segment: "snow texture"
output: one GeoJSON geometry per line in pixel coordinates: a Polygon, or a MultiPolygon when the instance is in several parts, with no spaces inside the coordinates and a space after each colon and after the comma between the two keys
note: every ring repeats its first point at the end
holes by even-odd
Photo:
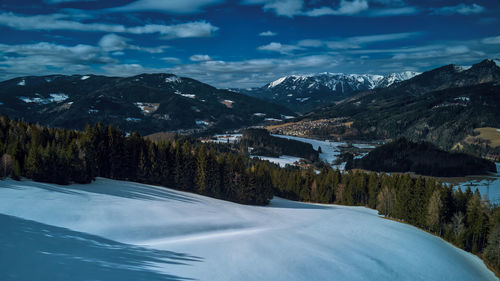
{"type": "Polygon", "coordinates": [[[268,161],[272,163],[278,164],[280,167],[284,167],[288,164],[289,165],[294,165],[294,163],[298,162],[302,159],[300,157],[296,157],[292,156],[283,155],[278,158],[274,157],[260,156],[251,156],[254,158],[259,158],[259,159],[268,161]]]}
{"type": "Polygon", "coordinates": [[[0,261],[0,280],[7,280],[100,280],[187,280],[272,280],[276,281],[317,280],[355,281],[362,280],[376,281],[381,280],[498,280],[479,258],[455,247],[439,238],[411,226],[379,217],[375,211],[362,207],[350,207],[301,203],[275,198],[268,207],[246,206],[169,189],[134,183],[98,178],[94,183],[87,185],[60,186],[52,184],[8,180],[0,181],[0,261]]]}
{"type": "Polygon", "coordinates": [[[26,83],[25,79],[23,79],[16,84],[19,86],[25,86],[26,84],[26,83]]]}
{"type": "Polygon", "coordinates": [[[347,88],[355,90],[361,90],[372,89],[380,87],[387,87],[395,83],[403,81],[412,78],[421,73],[410,71],[406,71],[399,73],[392,73],[385,76],[366,74],[354,74],[332,73],[325,72],[325,73],[302,75],[291,75],[282,77],[266,85],[268,89],[276,88],[277,86],[289,90],[294,90],[299,87],[302,89],[320,89],[322,86],[334,91],[340,90],[342,93],[347,88]]]}
{"type": "Polygon", "coordinates": [[[165,79],[165,83],[180,83],[181,81],[182,80],[178,77],[174,75],[166,78],[165,79]]]}
{"type": "Polygon", "coordinates": [[[142,120],[140,118],[128,117],[124,119],[129,122],[138,122],[142,120]]]}
{"type": "Polygon", "coordinates": [[[181,95],[181,96],[193,99],[197,97],[196,96],[195,94],[185,94],[177,90],[174,93],[174,94],[181,95]]]}
{"type": "Polygon", "coordinates": [[[69,96],[63,93],[51,93],[48,98],[42,98],[39,94],[35,94],[39,97],[25,97],[23,96],[17,97],[21,100],[26,103],[46,104],[48,104],[54,102],[60,102],[64,101],[69,98],[69,96]]]}

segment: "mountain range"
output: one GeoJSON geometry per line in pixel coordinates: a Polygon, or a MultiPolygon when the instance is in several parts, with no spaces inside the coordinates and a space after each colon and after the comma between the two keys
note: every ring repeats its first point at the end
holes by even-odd
{"type": "Polygon", "coordinates": [[[360,92],[340,102],[328,106],[305,115],[299,118],[303,120],[318,120],[328,118],[342,118],[349,125],[340,130],[332,128],[323,130],[329,134],[337,132],[337,137],[359,139],[391,139],[403,136],[409,139],[429,141],[445,149],[450,149],[454,147],[469,135],[474,135],[474,128],[491,127],[500,129],[500,60],[485,60],[467,68],[451,65],[444,66],[424,73],[386,88],[381,88],[360,92]]]}
{"type": "Polygon", "coordinates": [[[406,71],[399,73],[392,73],[385,76],[380,75],[364,74],[325,73],[305,75],[291,75],[282,77],[259,88],[245,89],[235,90],[241,93],[286,106],[291,109],[297,112],[304,113],[324,104],[340,100],[347,97],[356,92],[388,87],[394,84],[414,77],[420,74],[419,72],[406,71]]]}
{"type": "Polygon", "coordinates": [[[59,75],[22,77],[0,82],[0,114],[4,114],[12,118],[17,118],[43,125],[73,129],[83,129],[87,123],[99,122],[119,126],[126,131],[137,131],[146,134],[162,131],[181,130],[234,129],[263,122],[267,119],[277,120],[286,116],[293,116],[293,112],[285,107],[226,90],[221,90],[193,79],[181,77],[171,74],[143,74],[135,76],[122,78],[93,75],[59,75]]]}

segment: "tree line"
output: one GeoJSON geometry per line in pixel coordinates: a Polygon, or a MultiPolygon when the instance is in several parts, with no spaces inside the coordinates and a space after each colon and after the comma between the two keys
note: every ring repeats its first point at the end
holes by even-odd
{"type": "Polygon", "coordinates": [[[270,134],[266,129],[256,128],[250,128],[243,131],[240,143],[240,148],[243,153],[247,153],[250,147],[252,149],[250,153],[254,155],[277,157],[284,155],[294,156],[306,159],[312,162],[317,162],[319,159],[319,152],[313,148],[311,144],[291,139],[272,136],[270,134]]]}
{"type": "Polygon", "coordinates": [[[3,177],[10,176],[15,179],[24,177],[39,181],[64,185],[72,183],[89,183],[97,177],[105,177],[113,179],[133,181],[164,186],[240,203],[262,205],[267,204],[273,195],[270,177],[270,168],[265,162],[249,159],[240,154],[216,151],[216,148],[203,144],[193,145],[188,141],[181,141],[155,143],[142,137],[136,132],[126,136],[124,132],[110,125],[106,126],[99,124],[89,126],[82,132],[63,129],[43,127],[19,121],[13,121],[4,116],[0,120],[0,153],[1,157],[0,172],[3,177]]]}
{"type": "Polygon", "coordinates": [[[486,198],[482,198],[477,190],[473,193],[469,187],[464,191],[447,184],[440,183],[433,178],[412,177],[408,174],[369,173],[352,170],[343,173],[328,167],[323,167],[320,174],[311,169],[304,170],[289,167],[284,169],[273,169],[271,175],[275,191],[275,195],[293,200],[322,203],[331,203],[354,206],[364,206],[375,209],[383,216],[401,221],[421,228],[441,237],[462,249],[482,256],[490,266],[500,272],[500,207],[492,206],[486,198]]]}

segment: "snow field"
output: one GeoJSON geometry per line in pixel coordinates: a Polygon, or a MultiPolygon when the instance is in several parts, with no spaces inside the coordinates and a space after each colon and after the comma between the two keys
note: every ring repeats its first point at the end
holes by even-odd
{"type": "Polygon", "coordinates": [[[186,278],[201,280],[498,280],[477,257],[452,246],[441,239],[407,225],[380,218],[375,211],[365,208],[300,203],[277,198],[273,199],[270,205],[262,207],[242,205],[169,189],[134,183],[98,178],[94,184],[63,186],[26,181],[18,182],[10,180],[0,181],[0,219],[6,232],[0,231],[0,245],[13,245],[0,253],[0,278],[18,276],[13,280],[33,280],[30,272],[42,272],[46,280],[121,280],[182,280],[186,278]],[[39,256],[29,272],[19,267],[39,256]],[[44,270],[57,267],[62,263],[67,265],[61,270],[44,270]],[[5,258],[17,255],[17,259],[5,258]]]}

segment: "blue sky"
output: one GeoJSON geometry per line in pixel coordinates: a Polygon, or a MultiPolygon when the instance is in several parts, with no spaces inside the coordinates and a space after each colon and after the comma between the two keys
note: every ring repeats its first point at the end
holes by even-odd
{"type": "Polygon", "coordinates": [[[97,74],[121,76],[157,72],[165,72],[194,78],[219,87],[246,87],[261,86],[284,75],[330,72],[383,74],[408,70],[423,71],[447,64],[470,65],[483,59],[500,57],[500,6],[498,0],[455,1],[449,0],[329,0],[111,0],[107,1],[89,0],[1,0],[0,8],[0,80],[27,75],[68,74],[97,74]]]}

